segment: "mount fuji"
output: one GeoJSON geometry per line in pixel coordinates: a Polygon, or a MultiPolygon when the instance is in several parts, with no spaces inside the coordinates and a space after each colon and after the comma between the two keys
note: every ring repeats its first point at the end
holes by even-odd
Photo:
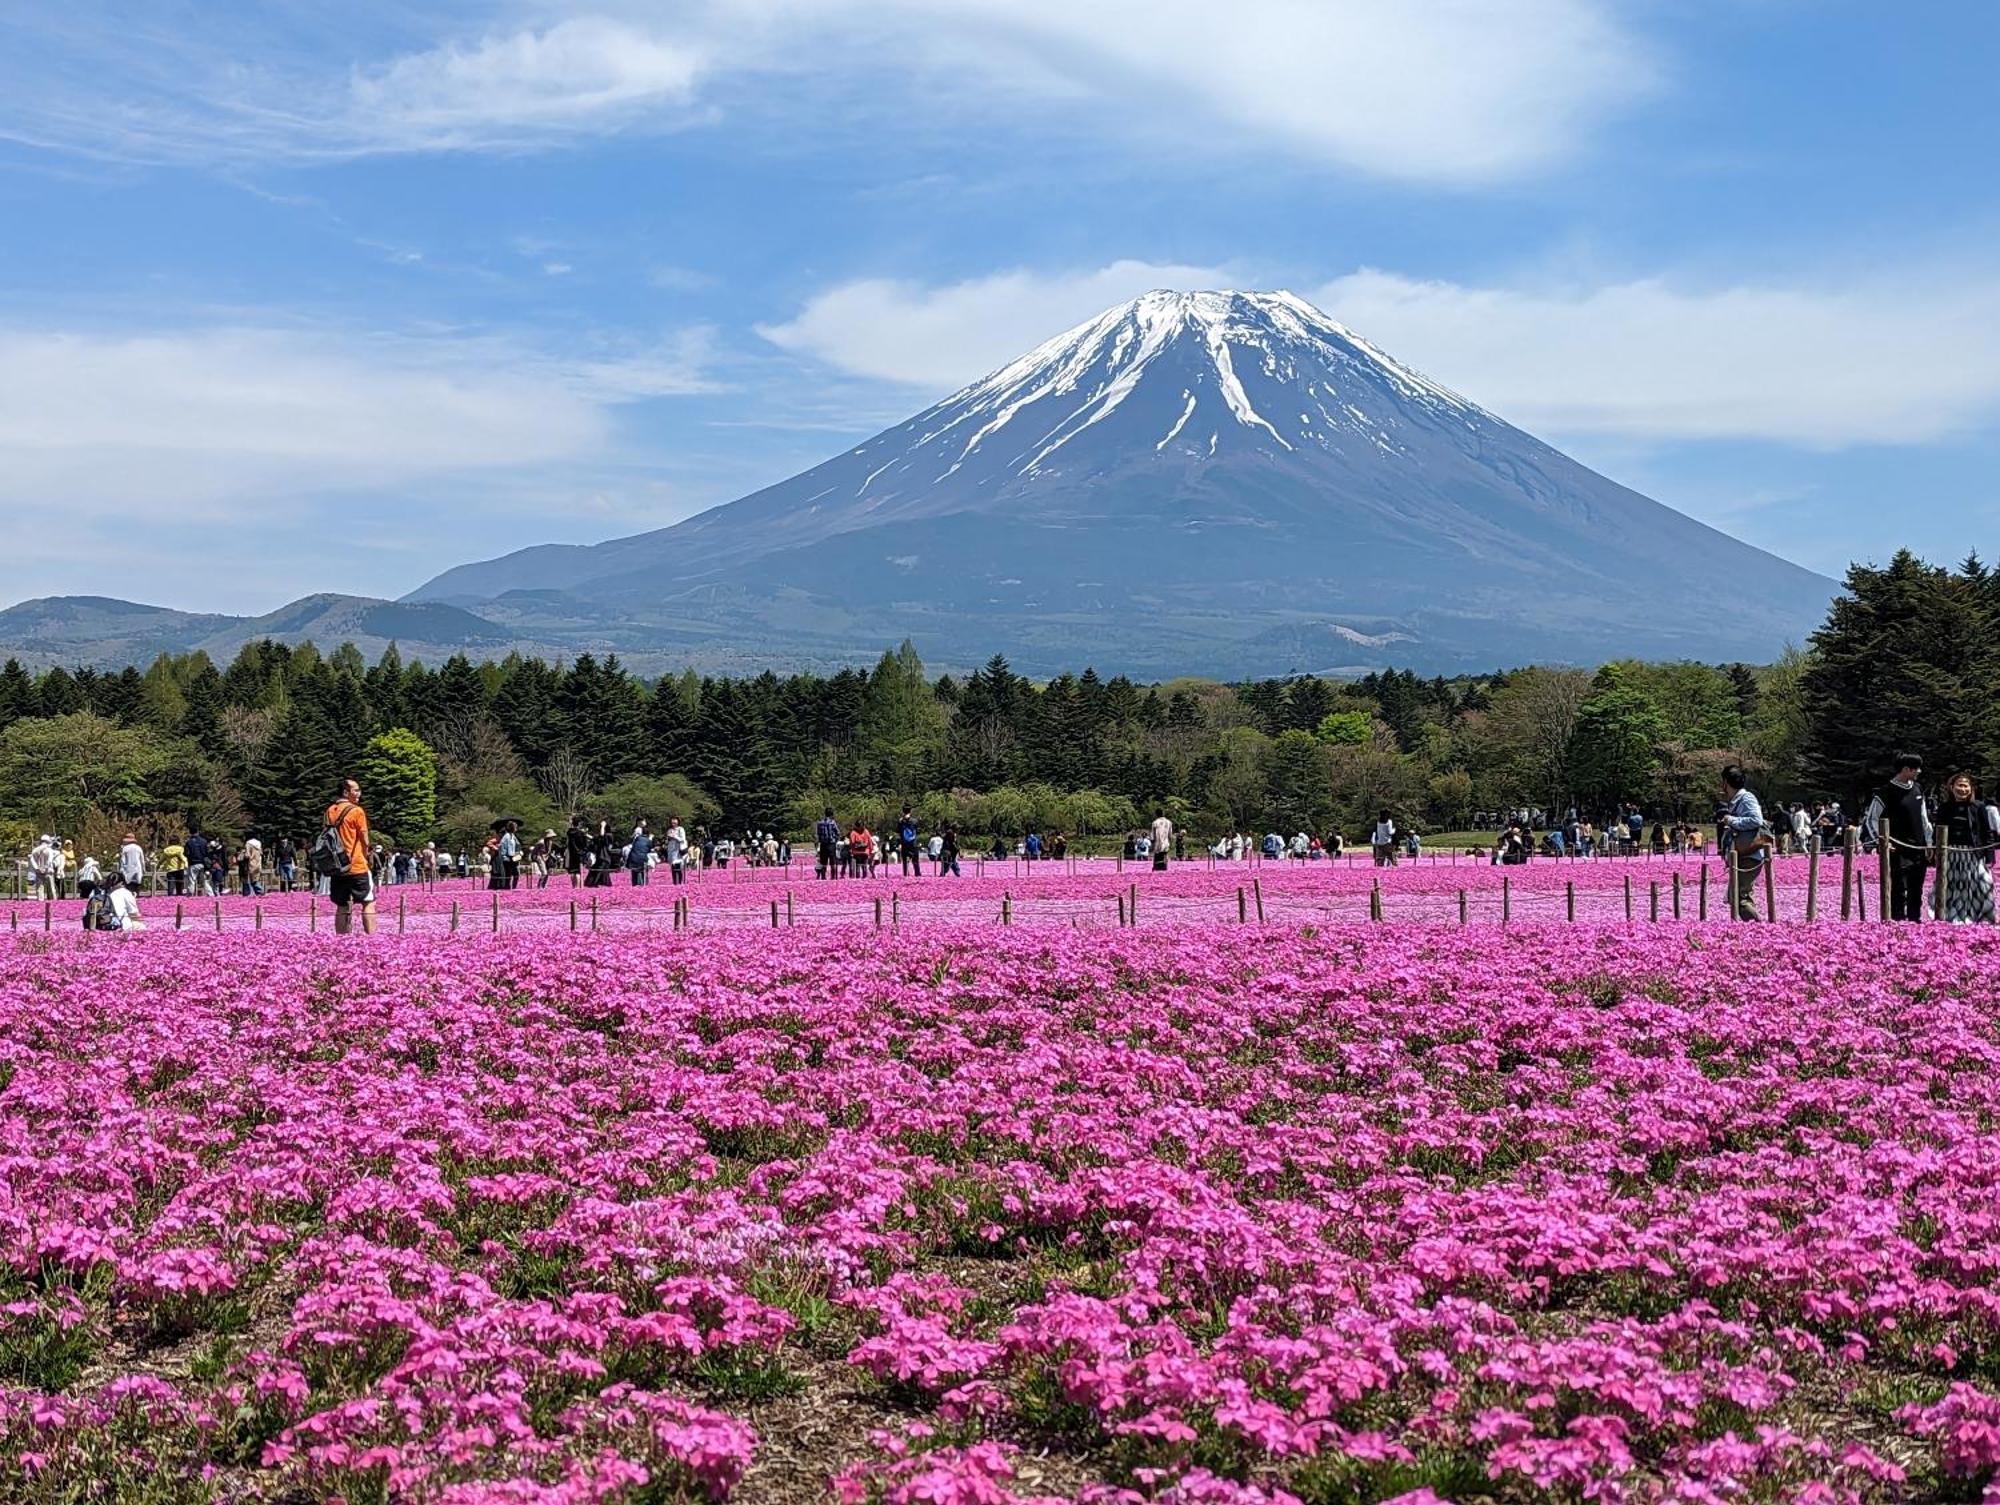
{"type": "Polygon", "coordinates": [[[638,662],[833,664],[867,659],[906,635],[935,663],[974,663],[999,650],[1030,674],[1091,663],[1108,673],[1258,675],[1404,665],[1430,672],[1630,656],[1765,661],[1820,622],[1835,585],[1616,484],[1391,357],[1290,293],[1157,292],[1100,314],[895,427],[795,477],[666,529],[589,546],[542,546],[447,571],[404,599],[463,607],[520,639],[616,649],[638,662]]]}

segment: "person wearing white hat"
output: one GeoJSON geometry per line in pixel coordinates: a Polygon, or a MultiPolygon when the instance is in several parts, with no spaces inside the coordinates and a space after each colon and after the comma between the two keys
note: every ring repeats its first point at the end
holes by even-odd
{"type": "Polygon", "coordinates": [[[30,852],[27,862],[31,896],[51,901],[56,897],[56,878],[59,850],[55,846],[53,836],[44,833],[30,852]]]}

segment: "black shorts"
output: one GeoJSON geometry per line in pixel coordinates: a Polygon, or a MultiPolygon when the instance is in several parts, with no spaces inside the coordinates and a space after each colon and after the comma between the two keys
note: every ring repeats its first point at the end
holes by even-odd
{"type": "Polygon", "coordinates": [[[371,874],[365,872],[358,874],[345,873],[333,875],[330,879],[329,897],[337,907],[346,907],[353,903],[372,904],[375,900],[374,882],[371,874]]]}

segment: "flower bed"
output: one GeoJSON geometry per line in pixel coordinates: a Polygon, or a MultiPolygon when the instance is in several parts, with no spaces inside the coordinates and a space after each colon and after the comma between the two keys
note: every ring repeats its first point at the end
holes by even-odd
{"type": "Polygon", "coordinates": [[[0,1499],[656,1501],[690,1498],[958,1501],[1900,1500],[1974,1498],[1999,1461],[2000,944],[1991,935],[1912,928],[1215,926],[1084,932],[917,923],[890,937],[857,927],[698,934],[346,940],[289,933],[1,940],[0,1499]]]}

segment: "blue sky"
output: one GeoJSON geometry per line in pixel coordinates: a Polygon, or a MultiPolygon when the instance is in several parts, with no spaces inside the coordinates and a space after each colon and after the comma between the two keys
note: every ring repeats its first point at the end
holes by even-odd
{"type": "Polygon", "coordinates": [[[0,23],[0,504],[21,521],[0,559],[0,601],[88,592],[217,611],[262,611],[313,589],[400,595],[447,566],[535,542],[592,540],[657,527],[796,472],[1108,305],[1154,286],[1290,287],[1401,358],[1630,486],[1828,574],[1907,545],[1939,560],[2000,551],[2000,90],[2000,6],[1970,0],[1898,8],[1828,0],[694,0],[685,4],[79,4],[15,6],[0,23]]]}

